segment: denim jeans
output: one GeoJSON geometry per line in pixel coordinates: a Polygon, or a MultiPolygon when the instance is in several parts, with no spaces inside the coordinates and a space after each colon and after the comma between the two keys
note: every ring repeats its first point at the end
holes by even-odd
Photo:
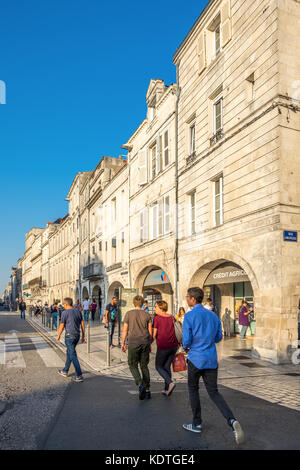
{"type": "Polygon", "coordinates": [[[156,354],[155,365],[157,371],[165,381],[165,388],[164,386],[165,391],[167,391],[171,382],[172,382],[171,367],[172,361],[176,353],[178,348],[172,348],[174,349],[164,350],[160,350],[158,349],[156,354]]]}
{"type": "Polygon", "coordinates": [[[26,310],[21,310],[21,319],[24,318],[25,320],[25,314],[26,310]]]}
{"type": "Polygon", "coordinates": [[[115,329],[115,322],[109,322],[109,326],[108,327],[110,334],[110,340],[109,344],[112,345],[114,331],[115,329]]]}
{"type": "Polygon", "coordinates": [[[89,310],[84,310],[84,319],[87,323],[89,320],[89,310]]]}
{"type": "Polygon", "coordinates": [[[77,357],[76,348],[80,338],[80,335],[76,335],[66,334],[65,337],[65,342],[67,349],[67,353],[65,366],[63,370],[66,373],[68,373],[71,363],[73,363],[77,377],[80,377],[82,374],[81,368],[77,357]]]}
{"type": "Polygon", "coordinates": [[[218,369],[205,369],[199,370],[188,360],[188,384],[190,403],[193,414],[193,424],[197,426],[202,424],[200,399],[199,394],[199,382],[201,375],[202,377],[209,396],[227,421],[230,426],[230,420],[234,418],[233,414],[222,396],[218,391],[217,380],[218,369]]]}
{"type": "Polygon", "coordinates": [[[244,338],[246,334],[248,327],[249,326],[243,325],[242,326],[240,334],[240,338],[244,338]]]}
{"type": "Polygon", "coordinates": [[[57,323],[58,313],[54,313],[52,314],[53,318],[53,324],[54,328],[57,328],[57,323]]]}

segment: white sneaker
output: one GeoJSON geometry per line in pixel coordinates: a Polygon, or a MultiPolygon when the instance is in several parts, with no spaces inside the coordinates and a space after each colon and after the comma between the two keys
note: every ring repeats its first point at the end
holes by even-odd
{"type": "Polygon", "coordinates": [[[241,444],[244,443],[245,439],[244,433],[239,422],[237,420],[233,420],[231,423],[232,428],[235,439],[237,444],[241,444]]]}

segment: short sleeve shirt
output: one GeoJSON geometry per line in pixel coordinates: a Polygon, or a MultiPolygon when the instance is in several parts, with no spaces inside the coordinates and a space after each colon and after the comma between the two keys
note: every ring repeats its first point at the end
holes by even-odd
{"type": "Polygon", "coordinates": [[[83,302],[83,309],[85,310],[89,310],[89,308],[90,302],[86,300],[84,301],[83,302]]]}
{"type": "Polygon", "coordinates": [[[68,309],[63,311],[61,317],[61,321],[65,326],[65,328],[66,334],[79,335],[80,335],[80,326],[83,319],[82,316],[81,312],[77,309],[75,308],[71,308],[73,309],[68,309]]]}
{"type": "Polygon", "coordinates": [[[153,328],[157,329],[157,334],[156,339],[157,345],[157,349],[162,350],[167,350],[177,348],[179,345],[176,337],[174,325],[174,321],[173,316],[164,317],[156,314],[153,325],[153,328]]]}
{"type": "Polygon", "coordinates": [[[106,306],[106,310],[108,311],[108,322],[115,322],[117,320],[118,306],[116,305],[112,305],[111,303],[106,306]]]}
{"type": "Polygon", "coordinates": [[[124,318],[124,323],[128,324],[128,347],[134,347],[143,344],[150,344],[150,337],[148,329],[149,322],[151,321],[150,316],[148,313],[141,309],[135,309],[127,312],[124,318]]]}

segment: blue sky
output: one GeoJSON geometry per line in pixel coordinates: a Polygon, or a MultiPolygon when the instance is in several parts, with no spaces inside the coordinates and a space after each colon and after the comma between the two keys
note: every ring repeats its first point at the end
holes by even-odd
{"type": "Polygon", "coordinates": [[[207,0],[187,2],[183,4],[177,0],[170,3],[154,0],[150,2],[126,1],[102,2],[95,0],[8,0],[2,0],[0,12],[0,79],[7,83],[6,105],[0,104],[1,218],[0,241],[0,296],[9,279],[10,268],[24,252],[24,234],[34,226],[45,227],[45,223],[67,214],[67,205],[64,200],[76,172],[94,169],[102,155],[117,156],[123,152],[120,148],[144,118],[146,110],[145,95],[151,78],[163,78],[167,84],[174,83],[176,75],[172,60],[173,54],[207,3],[207,0]]]}

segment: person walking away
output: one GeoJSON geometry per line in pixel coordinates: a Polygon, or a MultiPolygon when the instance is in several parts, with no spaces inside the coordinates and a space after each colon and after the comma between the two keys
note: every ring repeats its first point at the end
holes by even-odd
{"type": "Polygon", "coordinates": [[[92,319],[93,323],[95,319],[95,314],[97,306],[95,299],[92,299],[92,304],[91,302],[90,308],[92,319]]]}
{"type": "Polygon", "coordinates": [[[106,306],[105,317],[105,322],[106,328],[109,328],[110,335],[110,339],[109,341],[110,349],[114,347],[112,340],[113,342],[113,336],[115,328],[115,323],[117,318],[118,308],[118,299],[117,297],[113,297],[111,303],[106,306]]]}
{"type": "Polygon", "coordinates": [[[57,320],[59,312],[58,309],[58,304],[59,303],[55,302],[52,307],[51,310],[53,320],[53,324],[54,328],[57,328],[57,320]]]}
{"type": "Polygon", "coordinates": [[[60,342],[60,336],[65,328],[65,342],[67,350],[66,362],[64,369],[58,371],[58,373],[64,377],[68,377],[68,373],[72,362],[73,363],[76,376],[74,380],[76,382],[82,382],[83,380],[81,368],[78,359],[76,351],[76,347],[80,339],[80,326],[82,333],[82,343],[85,343],[85,325],[82,317],[82,313],[76,308],[73,308],[73,300],[70,298],[65,298],[63,302],[64,310],[61,317],[61,322],[56,340],[60,342]]]}
{"type": "Polygon", "coordinates": [[[188,352],[188,383],[189,397],[193,415],[193,422],[190,424],[184,424],[182,428],[197,433],[201,433],[202,429],[202,421],[200,400],[199,393],[199,383],[200,377],[202,377],[209,396],[227,421],[234,434],[237,444],[244,442],[244,434],[240,424],[235,418],[231,410],[218,390],[217,382],[218,366],[218,361],[215,343],[222,341],[222,330],[221,321],[214,313],[203,307],[202,302],[204,294],[203,290],[198,287],[188,289],[186,298],[188,305],[193,309],[186,313],[183,325],[183,346],[188,352]]]}
{"type": "Polygon", "coordinates": [[[122,351],[125,352],[128,347],[128,364],[132,375],[139,390],[139,399],[142,400],[151,398],[150,386],[150,375],[148,367],[150,355],[150,351],[152,340],[152,325],[150,315],[142,309],[142,307],[144,300],[142,296],[136,295],[133,300],[134,309],[127,312],[124,318],[124,325],[122,335],[122,351]],[[128,337],[128,346],[126,346],[126,340],[128,337]],[[141,370],[140,374],[139,366],[141,370]]]}
{"type": "Polygon", "coordinates": [[[250,310],[249,310],[247,301],[244,300],[240,308],[239,309],[239,315],[238,319],[239,321],[239,325],[242,327],[240,333],[240,339],[245,340],[246,340],[246,337],[245,337],[247,330],[249,326],[249,318],[250,310]]]}
{"type": "Polygon", "coordinates": [[[153,340],[156,340],[157,346],[157,350],[155,362],[155,366],[157,371],[165,381],[164,391],[162,393],[166,396],[170,396],[176,385],[172,380],[171,365],[179,346],[179,344],[176,338],[173,315],[168,313],[168,304],[164,301],[157,301],[155,304],[155,312],[156,314],[153,325],[153,340]]]}
{"type": "Polygon", "coordinates": [[[178,314],[176,316],[176,320],[180,322],[183,326],[184,317],[186,313],[184,308],[180,306],[178,314]]]}
{"type": "Polygon", "coordinates": [[[88,324],[89,318],[89,309],[90,303],[88,298],[86,297],[84,301],[83,302],[83,306],[84,318],[85,322],[87,322],[88,324]]]}
{"type": "Polygon", "coordinates": [[[23,299],[22,299],[19,305],[19,309],[21,313],[21,319],[25,319],[26,305],[26,304],[23,299]]]}

